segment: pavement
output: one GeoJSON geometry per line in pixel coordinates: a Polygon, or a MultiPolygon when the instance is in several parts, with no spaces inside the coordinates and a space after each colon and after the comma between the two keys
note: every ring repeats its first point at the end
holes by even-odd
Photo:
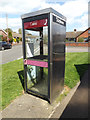
{"type": "Polygon", "coordinates": [[[88,52],[88,51],[90,48],[90,47],[85,47],[77,46],[79,47],[75,46],[66,46],[66,52],[88,52]]]}
{"type": "Polygon", "coordinates": [[[52,104],[50,104],[46,101],[32,95],[28,94],[24,94],[16,99],[8,106],[2,111],[2,116],[3,120],[5,119],[3,118],[46,118],[50,119],[51,118],[55,118],[59,119],[60,116],[64,110],[71,98],[77,89],[80,83],[78,83],[69,93],[65,98],[65,99],[62,100],[62,102],[58,102],[58,104],[55,100],[52,104]]]}
{"type": "Polygon", "coordinates": [[[63,113],[60,118],[60,120],[62,120],[64,118],[86,118],[84,119],[88,118],[88,69],[81,80],[81,82],[79,86],[74,95],[65,109],[63,113]]]}

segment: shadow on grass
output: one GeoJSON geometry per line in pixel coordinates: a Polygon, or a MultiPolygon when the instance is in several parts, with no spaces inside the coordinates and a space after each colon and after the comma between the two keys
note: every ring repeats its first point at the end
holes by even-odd
{"type": "Polygon", "coordinates": [[[83,76],[86,71],[87,69],[88,71],[88,69],[90,65],[90,64],[77,64],[79,65],[74,65],[76,68],[79,75],[80,79],[81,80],[83,76]]]}
{"type": "Polygon", "coordinates": [[[22,85],[22,86],[25,91],[25,87],[24,78],[24,70],[17,72],[22,85]]]}
{"type": "MultiPolygon", "coordinates": [[[[17,72],[20,80],[23,88],[25,92],[25,87],[24,78],[24,70],[20,71],[17,72]]],[[[38,94],[34,94],[33,92],[26,91],[28,93],[35,96],[43,99],[43,100],[47,100],[50,104],[50,102],[47,98],[39,96],[38,94]]]]}

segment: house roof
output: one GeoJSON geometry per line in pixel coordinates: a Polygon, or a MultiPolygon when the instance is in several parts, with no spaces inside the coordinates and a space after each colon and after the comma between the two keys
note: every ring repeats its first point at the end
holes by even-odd
{"type": "Polygon", "coordinates": [[[75,38],[83,32],[81,31],[75,31],[71,32],[66,32],[66,38],[75,38]]]}
{"type": "Polygon", "coordinates": [[[7,35],[7,32],[5,30],[1,29],[0,30],[1,31],[5,34],[7,35]]]}
{"type": "MultiPolygon", "coordinates": [[[[22,34],[16,33],[12,33],[13,38],[14,37],[18,37],[22,38],[22,34]]],[[[35,38],[38,36],[28,35],[27,33],[26,37],[35,38]]]]}
{"type": "Polygon", "coordinates": [[[84,31],[82,32],[78,35],[75,37],[78,37],[82,34],[88,30],[90,30],[90,27],[88,28],[84,31]]]}

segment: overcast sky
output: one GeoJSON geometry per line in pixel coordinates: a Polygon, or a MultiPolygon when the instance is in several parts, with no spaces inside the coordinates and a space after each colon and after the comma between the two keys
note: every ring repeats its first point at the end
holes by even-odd
{"type": "Polygon", "coordinates": [[[5,29],[6,27],[6,12],[8,15],[8,27],[12,29],[13,31],[18,32],[18,29],[22,27],[21,16],[23,14],[46,8],[51,7],[53,8],[62,14],[67,18],[67,22],[66,31],[74,31],[72,30],[77,29],[77,31],[82,31],[88,28],[88,4],[89,0],[0,0],[0,29],[5,29]]]}

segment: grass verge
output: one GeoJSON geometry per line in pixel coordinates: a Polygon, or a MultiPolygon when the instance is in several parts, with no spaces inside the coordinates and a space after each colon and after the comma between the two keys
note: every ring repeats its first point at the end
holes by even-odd
{"type": "MultiPolygon", "coordinates": [[[[3,109],[8,105],[18,96],[22,95],[23,93],[23,88],[20,80],[18,74],[18,72],[23,70],[23,60],[21,59],[19,60],[13,61],[2,65],[2,109],[3,109]]],[[[83,75],[84,73],[88,68],[88,53],[86,52],[83,53],[68,53],[66,54],[65,69],[65,86],[66,86],[70,89],[66,90],[66,92],[61,96],[60,96],[59,100],[61,101],[63,97],[67,95],[69,91],[67,91],[74,87],[83,75]]]]}
{"type": "Polygon", "coordinates": [[[65,69],[65,85],[66,85],[71,88],[73,88],[82,77],[84,73],[88,68],[88,63],[89,65],[88,60],[88,53],[87,52],[84,52],[80,53],[68,53],[66,54],[65,69]]]}
{"type": "Polygon", "coordinates": [[[57,97],[56,102],[61,101],[62,101],[62,98],[63,100],[65,96],[68,96],[66,95],[70,92],[70,88],[71,90],[75,85],[76,87],[76,85],[80,80],[83,76],[85,72],[88,68],[88,66],[90,63],[90,61],[88,59],[88,53],[86,52],[82,52],[84,53],[68,53],[66,54],[65,69],[65,77],[64,88],[64,92],[57,97]]]}
{"type": "Polygon", "coordinates": [[[22,59],[20,60],[16,60],[2,65],[2,109],[3,109],[9,104],[18,96],[22,94],[23,88],[22,86],[17,72],[23,70],[23,60],[22,59]]]}

